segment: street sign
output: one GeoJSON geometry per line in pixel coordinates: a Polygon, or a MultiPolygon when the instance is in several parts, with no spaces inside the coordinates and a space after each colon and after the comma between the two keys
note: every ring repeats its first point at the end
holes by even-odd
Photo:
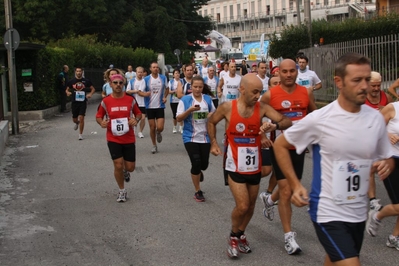
{"type": "Polygon", "coordinates": [[[5,46],[7,50],[14,49],[12,50],[17,50],[18,46],[19,48],[20,40],[20,36],[17,30],[13,28],[11,28],[7,30],[3,38],[4,42],[4,46],[5,46]],[[11,42],[12,40],[12,44],[11,46],[11,42]]]}
{"type": "Polygon", "coordinates": [[[182,53],[181,52],[179,49],[175,49],[174,52],[175,55],[178,56],[182,53]]]}

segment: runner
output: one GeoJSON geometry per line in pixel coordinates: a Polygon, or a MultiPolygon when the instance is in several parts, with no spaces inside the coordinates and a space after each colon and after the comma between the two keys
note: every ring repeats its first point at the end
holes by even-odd
{"type": "Polygon", "coordinates": [[[204,178],[203,171],[207,169],[209,164],[210,141],[207,131],[207,123],[208,119],[215,110],[210,94],[212,94],[210,87],[205,84],[201,76],[197,76],[192,79],[192,87],[193,91],[191,95],[183,96],[178,105],[177,116],[177,121],[181,122],[184,121],[184,126],[183,141],[191,162],[191,177],[195,190],[194,199],[198,202],[203,202],[205,199],[201,190],[200,185],[204,178]]]}
{"type": "Polygon", "coordinates": [[[113,92],[102,100],[98,109],[96,116],[97,123],[103,128],[107,128],[107,141],[110,154],[114,164],[114,176],[119,188],[117,202],[125,202],[127,197],[127,193],[124,186],[125,181],[124,176],[124,168],[128,172],[133,172],[135,168],[135,159],[136,155],[135,148],[135,138],[133,128],[141,119],[141,113],[134,97],[128,95],[122,90],[125,79],[122,75],[117,74],[110,77],[110,82],[113,92]]]}
{"type": "Polygon", "coordinates": [[[144,138],[144,136],[143,131],[145,126],[146,110],[145,106],[144,97],[140,96],[139,93],[141,86],[144,90],[145,84],[143,77],[144,73],[144,68],[140,66],[136,68],[136,76],[128,82],[126,93],[134,96],[139,107],[140,111],[142,114],[142,118],[140,121],[139,125],[138,137],[140,138],[144,138]]]}
{"type": "Polygon", "coordinates": [[[269,87],[268,83],[269,81],[269,77],[266,76],[267,70],[267,63],[262,61],[258,63],[258,75],[257,73],[258,78],[262,81],[263,87],[263,91],[262,89],[261,95],[263,95],[267,90],[268,92],[269,87]]]}
{"type": "Polygon", "coordinates": [[[83,141],[84,119],[86,113],[87,103],[87,99],[91,98],[95,91],[95,89],[90,80],[83,77],[83,70],[80,66],[75,69],[75,77],[67,83],[66,91],[66,95],[68,96],[72,95],[72,102],[71,106],[72,112],[72,117],[74,124],[74,130],[77,130],[79,127],[79,134],[78,139],[83,141]],[[90,89],[90,93],[86,94],[88,89],[90,89]]]}
{"type": "MultiPolygon", "coordinates": [[[[309,205],[309,213],[319,239],[327,254],[324,265],[360,265],[359,256],[364,234],[365,222],[367,218],[368,202],[367,194],[369,178],[371,168],[375,168],[381,178],[386,178],[394,167],[393,159],[385,160],[391,156],[390,146],[382,116],[364,104],[366,99],[366,91],[369,86],[370,75],[371,71],[369,59],[361,55],[353,53],[348,53],[339,58],[335,65],[335,83],[340,92],[336,101],[321,109],[310,114],[287,130],[275,142],[273,148],[280,168],[290,184],[293,191],[292,202],[299,207],[309,205]],[[295,172],[290,156],[290,147],[294,145],[298,154],[303,153],[309,144],[312,144],[314,167],[312,186],[309,199],[307,191],[300,182],[299,177],[295,172]]],[[[280,76],[285,70],[280,68],[280,76]]]]}
{"type": "Polygon", "coordinates": [[[208,120],[208,132],[211,143],[211,153],[214,155],[223,155],[216,139],[216,126],[221,120],[225,120],[226,137],[225,143],[226,147],[226,160],[224,168],[227,174],[228,184],[235,200],[236,205],[233,210],[231,217],[232,223],[232,227],[230,235],[228,239],[228,255],[232,258],[238,258],[238,252],[249,253],[251,249],[244,233],[247,226],[253,215],[261,177],[261,171],[260,166],[261,162],[260,147],[267,147],[267,143],[265,133],[272,130],[279,129],[286,129],[291,125],[291,121],[271,108],[270,106],[258,101],[263,87],[261,82],[256,75],[245,75],[242,79],[240,85],[241,96],[236,100],[222,103],[208,120]],[[266,122],[261,127],[261,120],[264,115],[277,122],[273,123],[266,122]]]}
{"type": "Polygon", "coordinates": [[[399,149],[398,145],[399,139],[399,102],[396,102],[389,104],[381,110],[383,116],[387,125],[387,130],[393,153],[395,165],[391,174],[387,178],[383,180],[386,190],[392,203],[380,208],[375,208],[370,210],[366,228],[367,232],[372,236],[376,236],[378,228],[379,228],[383,219],[390,216],[396,216],[396,224],[392,233],[388,238],[386,242],[386,246],[399,250],[399,181],[398,177],[399,173],[399,149]]]}
{"type": "Polygon", "coordinates": [[[140,86],[138,94],[144,98],[146,108],[146,112],[149,124],[150,130],[150,135],[153,147],[152,146],[151,153],[154,154],[158,152],[156,141],[161,144],[162,140],[162,136],[161,133],[164,129],[164,119],[165,115],[164,113],[166,98],[169,92],[167,85],[167,80],[165,76],[159,73],[159,68],[157,62],[153,62],[150,67],[151,75],[144,78],[145,86],[140,86]]]}
{"type": "Polygon", "coordinates": [[[216,109],[218,107],[218,103],[219,101],[217,97],[217,88],[220,80],[219,79],[216,75],[215,77],[215,71],[213,66],[210,66],[208,69],[208,76],[204,78],[204,82],[209,86],[213,95],[212,98],[213,103],[216,109]]]}
{"type": "Polygon", "coordinates": [[[304,55],[300,55],[298,58],[299,71],[297,76],[296,83],[300,85],[305,87],[311,91],[315,91],[321,89],[322,85],[321,81],[315,72],[311,70],[309,70],[308,63],[308,58],[304,55]]]}
{"type": "MultiPolygon", "coordinates": [[[[316,109],[313,93],[302,86],[295,83],[298,71],[294,61],[290,59],[286,59],[281,62],[279,67],[281,84],[266,92],[262,97],[261,101],[273,107],[274,109],[290,118],[294,124],[305,117],[310,112],[316,109]]],[[[275,159],[275,153],[271,147],[271,157],[273,169],[275,173],[278,185],[278,189],[274,191],[272,195],[268,195],[268,199],[263,201],[266,208],[273,208],[276,201],[278,198],[278,208],[284,233],[285,244],[285,248],[288,254],[291,255],[301,252],[301,249],[295,240],[297,232],[293,232],[291,226],[292,210],[290,198],[291,198],[291,190],[287,181],[275,159]]],[[[295,166],[297,175],[301,180],[304,165],[305,153],[295,154],[295,148],[291,146],[290,154],[295,166]]],[[[271,140],[274,141],[276,137],[283,132],[279,130],[272,133],[271,140]]],[[[266,209],[266,213],[273,211],[266,209]]]]}
{"type": "Polygon", "coordinates": [[[221,102],[227,101],[231,101],[238,98],[239,96],[239,90],[241,78],[241,76],[237,75],[236,74],[236,63],[230,62],[228,66],[229,70],[228,74],[223,76],[224,77],[220,79],[219,84],[217,89],[218,91],[218,97],[221,98],[221,102]]]}
{"type": "MultiPolygon", "coordinates": [[[[179,99],[177,96],[177,89],[180,84],[181,87],[182,81],[180,78],[180,73],[179,69],[174,69],[173,74],[174,78],[170,80],[168,84],[170,97],[170,106],[172,111],[173,117],[173,128],[172,132],[173,134],[177,133],[177,125],[176,114],[179,101],[179,99]]],[[[181,133],[182,124],[180,121],[180,131],[181,133]]]]}

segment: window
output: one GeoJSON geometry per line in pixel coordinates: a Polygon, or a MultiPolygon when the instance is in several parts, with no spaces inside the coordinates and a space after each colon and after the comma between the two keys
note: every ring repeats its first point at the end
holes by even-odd
{"type": "Polygon", "coordinates": [[[244,11],[244,18],[247,18],[248,16],[248,14],[247,9],[242,10],[244,11]]]}
{"type": "Polygon", "coordinates": [[[266,14],[269,15],[270,15],[270,5],[267,5],[266,8],[266,14]]]}
{"type": "Polygon", "coordinates": [[[240,4],[237,4],[237,13],[238,19],[241,15],[241,8],[240,4]]]}
{"type": "Polygon", "coordinates": [[[234,14],[233,5],[230,5],[230,19],[233,20],[234,18],[234,14]]]}
{"type": "Polygon", "coordinates": [[[250,12],[251,10],[251,15],[254,15],[255,13],[255,3],[253,0],[251,3],[251,8],[250,12]]]}
{"type": "Polygon", "coordinates": [[[214,8],[211,8],[211,14],[210,14],[213,19],[214,16],[214,8]]]}
{"type": "Polygon", "coordinates": [[[217,13],[217,22],[221,23],[220,22],[220,13],[217,13]]]}
{"type": "Polygon", "coordinates": [[[208,14],[207,10],[204,10],[204,16],[207,16],[208,14]]]}

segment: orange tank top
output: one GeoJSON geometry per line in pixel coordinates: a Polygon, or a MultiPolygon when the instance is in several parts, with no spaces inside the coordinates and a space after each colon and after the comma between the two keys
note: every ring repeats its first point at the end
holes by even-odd
{"type": "Polygon", "coordinates": [[[237,100],[233,100],[229,126],[226,131],[226,142],[227,148],[226,155],[225,170],[242,174],[258,174],[261,170],[261,137],[259,134],[259,130],[261,125],[260,110],[260,102],[256,102],[252,116],[248,118],[241,117],[237,108],[237,100]]]}
{"type": "MultiPolygon", "coordinates": [[[[292,93],[288,93],[288,92],[282,89],[280,85],[274,87],[270,89],[270,101],[269,105],[277,111],[282,114],[286,116],[291,120],[293,124],[306,116],[308,108],[310,101],[307,89],[304,87],[297,84],[295,89],[292,93]]],[[[271,139],[274,141],[276,137],[282,133],[282,130],[276,130],[275,134],[271,134],[271,139]]]]}
{"type": "Polygon", "coordinates": [[[367,97],[366,100],[365,104],[377,110],[381,109],[380,108],[380,107],[385,106],[389,103],[388,101],[388,97],[386,95],[384,91],[380,91],[380,102],[378,104],[374,104],[369,101],[367,97]]]}

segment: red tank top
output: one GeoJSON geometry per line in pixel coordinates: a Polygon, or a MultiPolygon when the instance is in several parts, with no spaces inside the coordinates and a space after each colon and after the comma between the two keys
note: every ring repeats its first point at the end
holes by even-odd
{"type": "Polygon", "coordinates": [[[226,155],[225,170],[233,172],[237,172],[241,174],[258,174],[261,170],[261,137],[259,134],[259,130],[261,125],[260,110],[260,102],[256,102],[252,116],[248,118],[241,117],[237,108],[237,100],[233,100],[229,126],[226,131],[226,142],[227,148],[226,155]]]}
{"type": "Polygon", "coordinates": [[[384,91],[380,91],[380,102],[378,104],[374,104],[369,101],[367,97],[366,100],[365,104],[377,110],[381,109],[380,108],[380,106],[386,106],[388,103],[388,98],[385,93],[384,91]]]}
{"type": "MultiPolygon", "coordinates": [[[[292,93],[288,93],[288,92],[282,89],[280,85],[274,87],[270,89],[270,100],[269,105],[277,111],[282,114],[286,116],[294,123],[295,123],[306,116],[308,108],[310,101],[307,89],[302,86],[297,84],[295,89],[292,93]]],[[[281,129],[271,133],[271,140],[274,141],[276,137],[282,133],[281,129]]],[[[291,149],[295,149],[292,146],[291,149]]]]}

